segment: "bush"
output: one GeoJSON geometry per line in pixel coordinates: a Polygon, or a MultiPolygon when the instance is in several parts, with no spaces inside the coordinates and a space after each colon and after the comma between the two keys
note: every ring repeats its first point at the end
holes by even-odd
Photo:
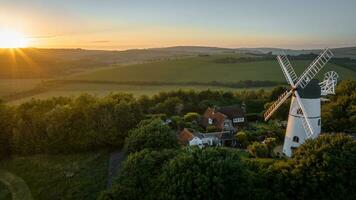
{"type": "Polygon", "coordinates": [[[277,143],[276,142],[276,138],[269,137],[264,140],[264,145],[265,143],[270,153],[272,152],[274,147],[276,147],[277,143]]]}
{"type": "Polygon", "coordinates": [[[248,150],[251,155],[257,158],[265,158],[270,157],[270,153],[268,148],[266,144],[261,143],[257,142],[255,142],[253,143],[247,147],[248,150]]]}
{"type": "Polygon", "coordinates": [[[236,136],[237,141],[239,144],[240,148],[246,148],[248,145],[249,144],[247,134],[245,132],[241,131],[237,133],[236,136]]]}

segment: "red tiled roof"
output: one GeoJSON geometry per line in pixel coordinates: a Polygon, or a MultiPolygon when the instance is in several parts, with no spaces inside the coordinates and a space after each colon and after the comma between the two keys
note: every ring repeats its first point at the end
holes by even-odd
{"type": "Polygon", "coordinates": [[[188,129],[184,128],[179,134],[178,139],[181,144],[185,144],[189,143],[190,140],[193,139],[194,136],[188,129]]]}
{"type": "Polygon", "coordinates": [[[219,112],[216,112],[214,108],[212,108],[208,107],[203,116],[203,120],[202,122],[205,127],[209,126],[209,118],[213,120],[213,125],[217,127],[222,130],[224,126],[224,121],[227,117],[227,116],[219,112]]]}

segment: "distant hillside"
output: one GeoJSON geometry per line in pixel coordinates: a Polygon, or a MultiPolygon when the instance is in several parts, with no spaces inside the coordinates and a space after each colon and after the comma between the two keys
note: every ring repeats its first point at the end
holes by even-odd
{"type": "Polygon", "coordinates": [[[107,67],[114,64],[130,64],[161,60],[184,57],[198,55],[198,53],[157,49],[130,50],[122,51],[104,51],[94,50],[72,49],[47,49],[26,48],[22,49],[13,50],[5,49],[0,49],[0,78],[52,78],[80,72],[96,68],[107,67]]]}
{"type": "MultiPolygon", "coordinates": [[[[291,55],[296,55],[310,53],[319,53],[321,50],[295,50],[271,48],[243,48],[237,49],[213,47],[193,46],[178,46],[174,47],[159,48],[145,49],[135,49],[123,51],[109,51],[95,50],[73,49],[47,49],[27,48],[16,50],[12,50],[0,49],[0,78],[56,78],[83,72],[90,70],[117,65],[140,64],[155,61],[160,61],[190,57],[201,57],[213,55],[226,55],[233,54],[241,56],[252,56],[247,53],[266,53],[271,52],[277,54],[284,52],[291,55]]],[[[336,57],[348,57],[356,59],[356,47],[348,47],[342,48],[332,49],[336,57]]]]}
{"type": "MultiPolygon", "coordinates": [[[[241,50],[253,53],[267,53],[271,52],[276,55],[278,54],[297,55],[304,54],[308,54],[312,53],[317,54],[321,52],[321,49],[301,50],[288,49],[274,48],[242,48],[239,50],[241,50]]],[[[331,49],[334,54],[335,57],[348,57],[354,59],[356,59],[356,47],[345,47],[343,48],[335,48],[331,49]]]]}

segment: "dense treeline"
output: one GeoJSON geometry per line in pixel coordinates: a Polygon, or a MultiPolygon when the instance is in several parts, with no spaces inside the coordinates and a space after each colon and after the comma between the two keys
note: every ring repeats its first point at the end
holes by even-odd
{"type": "Polygon", "coordinates": [[[130,130],[138,125],[140,121],[150,114],[163,114],[167,116],[179,115],[183,116],[186,113],[192,111],[202,113],[208,106],[240,104],[244,100],[253,112],[261,112],[269,94],[263,90],[257,91],[245,91],[238,93],[206,90],[198,92],[193,90],[189,91],[178,90],[170,92],[162,92],[152,97],[144,96],[136,99],[130,94],[112,94],[102,98],[84,94],[76,98],[60,97],[43,100],[32,100],[17,106],[8,106],[2,103],[0,105],[0,155],[4,156],[12,153],[24,155],[25,154],[48,153],[66,153],[93,150],[110,147],[122,147],[125,140],[130,130]]]}
{"type": "Polygon", "coordinates": [[[115,94],[102,98],[98,98],[88,95],[83,95],[75,99],[62,97],[45,100],[33,100],[11,109],[6,118],[11,120],[1,121],[2,126],[10,127],[1,135],[5,135],[9,138],[3,142],[8,142],[11,152],[19,154],[52,153],[65,153],[92,150],[104,147],[117,146],[122,146],[125,138],[129,130],[135,126],[143,117],[140,107],[131,95],[123,94],[115,94]]]}
{"type": "MultiPolygon", "coordinates": [[[[173,119],[177,116],[183,117],[187,112],[194,112],[202,114],[208,106],[240,105],[245,102],[247,109],[247,118],[252,121],[261,120],[261,115],[268,103],[276,99],[286,88],[278,87],[270,92],[262,90],[253,91],[229,92],[207,90],[203,91],[184,91],[180,90],[160,93],[151,97],[143,96],[136,98],[129,94],[112,94],[102,98],[85,94],[75,98],[61,97],[44,100],[32,100],[17,106],[10,106],[0,103],[0,156],[8,155],[12,153],[21,154],[50,153],[66,153],[93,150],[110,147],[122,147],[130,130],[138,125],[141,120],[151,115],[162,114],[173,119]]],[[[323,104],[322,119],[323,130],[336,132],[345,131],[356,131],[355,120],[356,112],[355,108],[356,90],[355,81],[343,81],[337,88],[336,95],[330,97],[332,101],[323,104]]],[[[285,113],[277,113],[275,117],[285,120],[284,114],[289,110],[286,103],[284,107],[285,113]]]]}
{"type": "Polygon", "coordinates": [[[115,181],[112,189],[102,193],[100,199],[340,199],[356,199],[356,194],[354,190],[356,183],[356,141],[346,135],[324,135],[315,140],[309,140],[297,150],[292,158],[288,160],[278,160],[271,163],[264,163],[257,160],[243,158],[241,151],[235,149],[215,148],[200,149],[196,148],[179,150],[174,148],[151,151],[147,149],[131,154],[124,163],[119,175],[115,181]]]}

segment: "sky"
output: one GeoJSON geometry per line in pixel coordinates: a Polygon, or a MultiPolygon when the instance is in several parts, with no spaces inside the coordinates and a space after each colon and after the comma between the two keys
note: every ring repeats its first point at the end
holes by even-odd
{"type": "Polygon", "coordinates": [[[146,48],[176,46],[213,46],[234,48],[247,47],[273,47],[303,49],[333,47],[356,46],[356,0],[350,0],[233,0],[100,0],[8,0],[0,0],[0,28],[15,30],[22,33],[31,40],[30,46],[41,48],[74,48],[97,49],[115,49],[119,50],[137,48],[146,48]]]}

